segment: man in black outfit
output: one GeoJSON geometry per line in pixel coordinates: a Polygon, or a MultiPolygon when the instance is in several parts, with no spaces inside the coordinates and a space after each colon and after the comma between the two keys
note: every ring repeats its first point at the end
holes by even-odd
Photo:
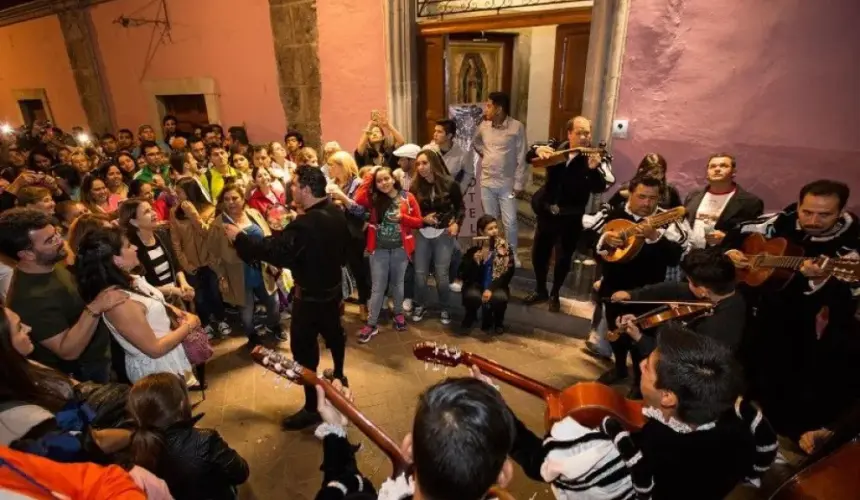
{"type": "MultiPolygon", "coordinates": [[[[537,226],[532,251],[532,257],[537,288],[524,299],[527,305],[550,301],[549,310],[556,312],[560,310],[559,292],[570,270],[572,258],[582,230],[582,218],[592,193],[602,193],[615,182],[608,158],[604,157],[584,155],[577,152],[566,154],[562,163],[546,167],[546,182],[532,197],[532,208],[537,218],[537,226]],[[547,293],[547,280],[550,258],[555,247],[555,263],[552,292],[547,293]]],[[[527,161],[531,162],[536,158],[549,158],[557,150],[591,146],[591,124],[588,119],[578,116],[567,122],[568,141],[562,143],[555,149],[548,146],[534,147],[527,155],[527,161]]]]}
{"type": "MultiPolygon", "coordinates": [[[[734,263],[719,249],[693,249],[685,256],[681,263],[681,267],[688,279],[687,283],[665,282],[647,286],[629,291],[618,291],[611,295],[612,302],[636,301],[692,302],[703,301],[714,304],[713,309],[683,320],[688,328],[696,333],[710,337],[721,342],[735,353],[740,345],[746,319],[746,302],[743,297],[736,289],[734,263]]],[[[617,319],[617,326],[622,327],[633,340],[642,357],[647,357],[656,345],[656,338],[649,334],[644,335],[636,326],[629,323],[636,317],[627,313],[617,319]]]]}
{"type": "MultiPolygon", "coordinates": [[[[344,374],[345,334],[341,323],[342,279],[341,269],[345,264],[350,235],[343,211],[330,201],[325,191],[327,181],[319,168],[307,166],[297,168],[295,179],[291,187],[293,199],[304,213],[277,235],[255,242],[242,233],[240,229],[232,225],[225,227],[228,238],[232,241],[239,256],[246,261],[265,261],[275,266],[290,269],[296,284],[291,326],[290,347],[296,361],[313,372],[317,369],[320,356],[317,335],[321,334],[332,354],[334,366],[334,377],[347,384],[344,374]]],[[[282,425],[289,430],[302,429],[322,422],[317,407],[316,393],[312,387],[305,387],[305,407],[297,413],[286,418],[282,425]]]]}
{"type": "Polygon", "coordinates": [[[748,235],[755,233],[771,238],[782,237],[803,250],[803,255],[809,258],[783,289],[776,292],[763,287],[746,290],[753,314],[748,320],[749,331],[744,337],[741,353],[752,394],[761,405],[763,411],[780,435],[796,439],[833,421],[853,403],[860,391],[856,375],[857,352],[856,347],[857,322],[854,318],[860,286],[842,281],[831,276],[812,259],[823,256],[860,261],[860,218],[845,210],[850,194],[850,187],[839,181],[817,180],[806,185],[800,190],[798,202],[775,214],[767,214],[755,220],[744,223],[726,236],[726,244],[733,249],[726,253],[739,266],[748,265],[748,260],[738,249],[748,235]]]}
{"type": "MultiPolygon", "coordinates": [[[[664,282],[668,267],[677,265],[685,249],[689,248],[689,224],[683,219],[658,229],[642,226],[638,236],[645,240],[642,248],[633,259],[623,262],[602,261],[603,273],[599,290],[600,297],[606,301],[606,316],[609,325],[614,325],[619,317],[627,313],[645,313],[648,309],[640,310],[642,306],[632,306],[609,302],[609,298],[617,291],[633,289],[664,282]]],[[[607,207],[596,214],[583,217],[584,228],[602,233],[596,245],[598,257],[602,257],[608,248],[621,248],[625,243],[618,232],[604,230],[606,224],[612,220],[623,219],[638,225],[646,217],[665,212],[658,205],[661,194],[661,180],[651,177],[639,177],[630,182],[630,196],[625,206],[607,207]]],[[[627,354],[631,355],[634,376],[629,397],[637,400],[642,396],[639,392],[640,359],[638,349],[633,349],[633,340],[628,336],[622,336],[611,343],[615,359],[615,369],[605,374],[599,380],[605,384],[615,384],[627,378],[627,354]]]]}

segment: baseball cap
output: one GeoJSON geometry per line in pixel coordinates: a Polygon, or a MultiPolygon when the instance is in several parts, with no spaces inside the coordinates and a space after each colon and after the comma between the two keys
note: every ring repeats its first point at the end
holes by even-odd
{"type": "Polygon", "coordinates": [[[408,143],[398,148],[393,152],[394,156],[398,157],[415,159],[421,150],[421,149],[417,144],[408,143]]]}

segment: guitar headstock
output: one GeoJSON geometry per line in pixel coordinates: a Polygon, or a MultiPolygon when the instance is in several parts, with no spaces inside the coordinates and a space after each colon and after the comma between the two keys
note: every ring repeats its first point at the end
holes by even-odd
{"type": "Polygon", "coordinates": [[[827,263],[827,271],[835,278],[841,281],[852,283],[860,282],[860,261],[845,259],[833,259],[827,263]]]}
{"type": "Polygon", "coordinates": [[[449,347],[446,345],[440,345],[434,342],[420,342],[415,345],[413,349],[414,356],[419,360],[449,367],[455,367],[462,363],[463,359],[463,355],[462,351],[455,347],[449,347]]]}
{"type": "Polygon", "coordinates": [[[302,373],[306,370],[302,365],[278,352],[262,346],[257,346],[252,350],[251,355],[254,361],[270,371],[295,383],[302,383],[302,373]]]}

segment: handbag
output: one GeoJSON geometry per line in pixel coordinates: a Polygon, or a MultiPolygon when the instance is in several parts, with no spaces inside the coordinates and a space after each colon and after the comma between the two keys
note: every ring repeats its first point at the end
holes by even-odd
{"type": "MultiPolygon", "coordinates": [[[[191,329],[190,333],[185,337],[181,343],[190,364],[194,366],[203,364],[211,358],[214,353],[208,335],[201,324],[196,327],[191,329]]],[[[160,301],[164,305],[171,324],[172,329],[178,328],[181,322],[178,316],[170,305],[165,301],[151,294],[147,294],[139,291],[145,295],[160,301]]]]}

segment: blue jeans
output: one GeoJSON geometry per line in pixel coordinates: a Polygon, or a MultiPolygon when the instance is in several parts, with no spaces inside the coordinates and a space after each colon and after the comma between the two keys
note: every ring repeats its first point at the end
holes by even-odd
{"type": "Polygon", "coordinates": [[[195,291],[195,297],[194,299],[196,312],[204,327],[211,322],[216,321],[224,321],[226,317],[222,298],[218,284],[218,278],[214,271],[207,266],[199,267],[194,273],[186,273],[186,279],[195,291]]]}
{"type": "Polygon", "coordinates": [[[449,270],[449,277],[451,281],[453,281],[461,278],[459,275],[459,269],[462,261],[463,253],[457,241],[454,242],[454,243],[449,270]]]}
{"type": "Polygon", "coordinates": [[[266,289],[265,284],[261,284],[253,288],[246,289],[245,296],[245,303],[241,311],[241,320],[243,329],[248,337],[251,338],[255,331],[254,322],[255,298],[259,300],[264,306],[266,310],[266,318],[265,325],[277,332],[280,327],[279,323],[280,319],[276,293],[269,294],[266,289]]]}
{"type": "Polygon", "coordinates": [[[429,239],[423,236],[420,232],[416,232],[416,245],[413,262],[415,273],[416,300],[418,305],[426,305],[428,292],[427,279],[432,259],[434,267],[434,273],[440,306],[443,311],[449,308],[450,286],[449,269],[455,240],[446,232],[435,238],[429,239]]]}
{"type": "Polygon", "coordinates": [[[516,251],[518,235],[517,222],[517,201],[514,197],[512,188],[508,187],[495,188],[487,187],[481,187],[481,199],[484,212],[494,217],[498,220],[500,219],[504,227],[506,239],[511,248],[512,254],[516,256],[516,251]]]}
{"type": "Polygon", "coordinates": [[[384,300],[387,287],[393,298],[395,315],[402,314],[402,306],[404,299],[404,279],[408,262],[406,251],[402,247],[395,249],[375,249],[370,256],[371,284],[371,295],[369,303],[368,320],[369,325],[377,325],[378,319],[384,300]]]}

